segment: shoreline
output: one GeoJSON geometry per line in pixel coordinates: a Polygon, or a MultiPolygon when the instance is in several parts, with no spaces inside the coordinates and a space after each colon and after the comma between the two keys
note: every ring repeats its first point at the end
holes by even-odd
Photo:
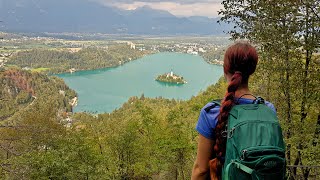
{"type": "Polygon", "coordinates": [[[219,61],[216,63],[211,62],[205,59],[203,56],[199,55],[192,55],[185,52],[177,52],[163,51],[165,52],[160,52],[147,54],[137,59],[133,59],[127,62],[113,66],[97,68],[95,69],[86,69],[76,70],[75,72],[71,73],[70,72],[69,70],[65,72],[57,73],[49,73],[46,75],[64,75],[76,73],[79,72],[93,71],[98,70],[105,70],[115,68],[117,68],[127,64],[128,63],[141,59],[147,56],[163,53],[183,54],[186,55],[194,56],[198,56],[202,58],[205,62],[211,65],[223,66],[223,64],[219,63],[221,61],[219,61]]]}

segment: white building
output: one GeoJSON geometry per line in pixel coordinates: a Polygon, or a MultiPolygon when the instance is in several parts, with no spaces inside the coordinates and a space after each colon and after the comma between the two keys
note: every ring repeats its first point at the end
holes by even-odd
{"type": "Polygon", "coordinates": [[[136,45],[135,44],[131,42],[127,42],[127,45],[130,46],[131,49],[136,49],[136,45]]]}
{"type": "Polygon", "coordinates": [[[189,48],[187,51],[188,54],[192,54],[193,50],[194,49],[189,48]]]}
{"type": "Polygon", "coordinates": [[[204,53],[206,52],[203,48],[199,48],[198,51],[204,53]]]}

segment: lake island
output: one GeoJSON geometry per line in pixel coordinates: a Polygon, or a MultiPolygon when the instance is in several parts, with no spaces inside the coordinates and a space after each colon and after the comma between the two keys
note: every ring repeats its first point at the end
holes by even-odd
{"type": "Polygon", "coordinates": [[[185,84],[188,82],[186,81],[185,81],[183,77],[178,75],[174,74],[172,70],[170,73],[166,73],[158,76],[155,80],[161,82],[167,83],[178,84],[185,84]]]}

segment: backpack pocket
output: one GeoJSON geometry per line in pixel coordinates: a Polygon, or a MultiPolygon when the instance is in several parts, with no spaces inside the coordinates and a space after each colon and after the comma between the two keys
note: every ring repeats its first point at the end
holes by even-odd
{"type": "Polygon", "coordinates": [[[251,175],[252,179],[262,180],[280,180],[284,179],[285,175],[285,168],[286,164],[285,155],[285,151],[282,149],[278,147],[270,146],[256,146],[258,147],[249,148],[242,151],[242,154],[240,162],[245,165],[253,169],[253,173],[251,175]]]}
{"type": "Polygon", "coordinates": [[[273,155],[268,155],[270,156],[266,156],[259,160],[255,166],[255,171],[253,175],[254,176],[256,176],[256,179],[273,180],[283,180],[285,177],[285,159],[281,157],[273,155]]]}
{"type": "Polygon", "coordinates": [[[283,180],[285,176],[285,168],[286,164],[285,157],[285,151],[280,148],[272,146],[256,146],[258,147],[253,147],[242,150],[242,154],[239,160],[233,160],[228,164],[227,164],[225,169],[223,173],[224,175],[223,180],[233,180],[237,179],[250,180],[283,180]]]}

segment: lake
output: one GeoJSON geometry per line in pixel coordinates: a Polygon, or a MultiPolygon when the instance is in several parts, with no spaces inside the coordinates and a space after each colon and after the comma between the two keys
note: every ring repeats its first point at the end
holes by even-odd
{"type": "Polygon", "coordinates": [[[159,53],[143,57],[143,58],[130,62],[118,67],[87,71],[81,71],[70,74],[63,74],[57,75],[65,80],[66,84],[77,92],[79,97],[78,106],[74,108],[75,113],[85,111],[95,113],[111,112],[116,109],[121,107],[131,96],[141,96],[143,93],[145,97],[165,97],[163,98],[186,100],[196,95],[201,91],[206,89],[210,85],[216,83],[223,74],[223,68],[220,66],[207,64],[200,56],[178,53],[159,53]],[[175,85],[158,82],[154,80],[158,75],[170,72],[172,69],[175,75],[183,76],[188,83],[181,85],[175,85]]]}

